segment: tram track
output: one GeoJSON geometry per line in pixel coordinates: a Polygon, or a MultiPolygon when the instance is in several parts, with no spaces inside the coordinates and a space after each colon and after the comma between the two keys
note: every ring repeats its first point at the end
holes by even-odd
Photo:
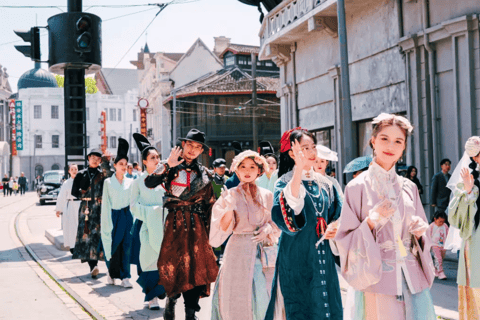
{"type": "MultiPolygon", "coordinates": [[[[49,278],[77,304],[93,319],[98,320],[105,319],[81,297],[63,280],[57,277],[53,271],[39,258],[22,235],[20,225],[20,218],[23,213],[34,206],[36,206],[36,202],[14,213],[14,215],[11,219],[11,233],[11,237],[15,236],[15,238],[22,246],[31,258],[35,264],[37,264],[40,269],[47,274],[49,278]]],[[[0,206],[0,209],[14,204],[18,204],[18,202],[0,206]]]]}

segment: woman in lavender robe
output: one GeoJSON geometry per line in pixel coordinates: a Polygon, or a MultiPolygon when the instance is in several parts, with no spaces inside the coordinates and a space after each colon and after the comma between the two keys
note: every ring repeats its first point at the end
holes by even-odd
{"type": "Polygon", "coordinates": [[[362,173],[347,185],[340,223],[335,240],[340,254],[342,274],[348,283],[356,290],[355,303],[355,319],[378,320],[382,319],[397,320],[432,320],[436,319],[433,303],[429,289],[433,283],[434,275],[433,263],[430,254],[430,243],[425,233],[428,225],[417,187],[413,182],[398,175],[395,171],[395,164],[402,155],[406,146],[407,137],[413,129],[409,121],[401,116],[382,114],[375,118],[370,144],[374,152],[375,158],[368,170],[362,173]]]}

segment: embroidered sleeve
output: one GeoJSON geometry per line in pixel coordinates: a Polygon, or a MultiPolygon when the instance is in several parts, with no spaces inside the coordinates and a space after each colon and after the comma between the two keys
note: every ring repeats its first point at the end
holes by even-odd
{"type": "Polygon", "coordinates": [[[460,229],[460,235],[462,239],[468,239],[472,234],[474,226],[474,219],[477,209],[476,201],[479,195],[479,190],[477,186],[474,186],[470,194],[466,193],[463,183],[458,183],[453,193],[453,196],[449,204],[448,211],[448,217],[450,224],[459,229],[460,229]]]}

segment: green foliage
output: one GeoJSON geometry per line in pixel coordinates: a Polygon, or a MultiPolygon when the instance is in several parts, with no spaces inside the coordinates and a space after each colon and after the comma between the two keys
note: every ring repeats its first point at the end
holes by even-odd
{"type": "MultiPolygon", "coordinates": [[[[98,92],[98,89],[96,85],[96,81],[95,79],[90,77],[86,77],[85,80],[85,92],[88,94],[94,94],[98,92]]],[[[59,87],[64,87],[64,76],[59,75],[55,75],[56,80],[59,87]]]]}

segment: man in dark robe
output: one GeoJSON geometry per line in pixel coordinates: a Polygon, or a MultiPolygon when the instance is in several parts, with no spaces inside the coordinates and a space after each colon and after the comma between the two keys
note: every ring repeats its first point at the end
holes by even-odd
{"type": "Polygon", "coordinates": [[[104,255],[101,243],[101,205],[104,180],[113,174],[109,161],[109,154],[102,158],[102,154],[100,150],[94,149],[87,155],[89,164],[88,168],[79,171],[73,182],[72,189],[72,195],[81,200],[79,212],[79,222],[76,241],[73,253],[73,259],[81,259],[82,262],[88,262],[92,278],[97,278],[99,271],[97,265],[99,260],[104,260],[104,255]]]}
{"type": "Polygon", "coordinates": [[[206,149],[204,133],[192,128],[186,138],[181,139],[183,151],[177,146],[173,149],[167,161],[160,163],[155,173],[146,178],[145,183],[146,187],[153,188],[162,183],[166,191],[164,202],[164,206],[168,211],[165,223],[164,237],[158,261],[159,283],[164,286],[168,297],[164,313],[164,320],[172,320],[175,316],[174,312],[176,301],[182,293],[185,303],[186,320],[196,320],[195,313],[200,310],[199,299],[209,295],[210,284],[215,282],[218,272],[215,255],[209,244],[209,237],[211,212],[215,199],[211,181],[212,177],[206,168],[197,161],[198,156],[206,149]]]}

